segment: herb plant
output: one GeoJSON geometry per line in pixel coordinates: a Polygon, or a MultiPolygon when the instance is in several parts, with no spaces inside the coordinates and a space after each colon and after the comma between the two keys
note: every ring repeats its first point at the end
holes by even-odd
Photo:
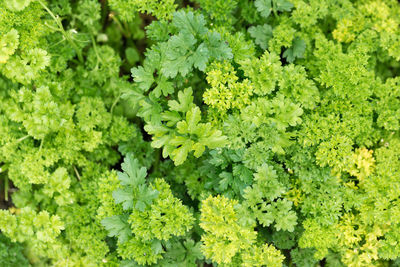
{"type": "Polygon", "coordinates": [[[352,267],[400,266],[400,2],[393,0],[15,0],[2,0],[0,7],[0,266],[11,266],[194,266],[269,267],[348,266],[352,267]]]}

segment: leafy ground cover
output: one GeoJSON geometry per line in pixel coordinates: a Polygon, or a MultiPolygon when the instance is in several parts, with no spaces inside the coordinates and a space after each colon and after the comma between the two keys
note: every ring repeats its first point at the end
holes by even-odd
{"type": "Polygon", "coordinates": [[[307,267],[318,266],[339,267],[400,266],[400,2],[392,0],[55,0],[2,0],[0,8],[0,266],[156,266],[307,267]]]}

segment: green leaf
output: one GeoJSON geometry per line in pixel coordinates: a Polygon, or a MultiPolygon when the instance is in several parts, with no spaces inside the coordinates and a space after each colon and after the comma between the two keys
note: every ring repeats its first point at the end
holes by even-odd
{"type": "MultiPolygon", "coordinates": [[[[258,220],[264,227],[268,227],[269,226],[273,223],[275,218],[272,212],[261,212],[259,213],[255,213],[255,216],[256,214],[258,220]]],[[[272,206],[270,205],[268,205],[267,208],[267,209],[272,206]]]]}
{"type": "Polygon", "coordinates": [[[167,126],[170,127],[172,127],[176,125],[182,118],[180,114],[176,111],[166,111],[162,113],[162,120],[167,122],[167,126]]]}
{"type": "Polygon", "coordinates": [[[166,77],[162,76],[161,75],[157,81],[157,85],[152,92],[153,93],[155,97],[159,98],[162,95],[167,96],[170,94],[174,93],[174,87],[172,82],[168,81],[168,80],[166,77]]]}
{"type": "Polygon", "coordinates": [[[122,260],[119,266],[120,267],[139,267],[144,266],[137,263],[133,260],[122,260]]]}
{"type": "Polygon", "coordinates": [[[195,243],[194,241],[190,239],[191,240],[186,240],[184,241],[184,245],[187,251],[187,257],[186,255],[187,261],[188,262],[190,262],[195,263],[197,259],[203,259],[204,257],[203,253],[201,251],[201,242],[199,242],[195,243]]]}
{"type": "Polygon", "coordinates": [[[134,186],[136,187],[144,183],[145,183],[145,178],[147,175],[147,171],[145,167],[140,167],[139,161],[135,158],[133,158],[133,156],[130,152],[125,158],[123,164],[122,162],[121,167],[124,172],[118,172],[118,177],[121,182],[121,185],[125,186],[126,185],[134,186]]]}
{"type": "Polygon", "coordinates": [[[121,204],[122,202],[122,206],[124,210],[130,210],[133,208],[134,200],[134,193],[131,187],[125,187],[127,188],[119,189],[115,190],[112,194],[116,204],[121,204]]]}
{"type": "Polygon", "coordinates": [[[143,98],[140,102],[140,108],[138,111],[137,115],[143,118],[146,122],[155,124],[161,122],[161,114],[163,110],[163,108],[162,107],[153,94],[150,94],[149,97],[143,98]]]}
{"type": "Polygon", "coordinates": [[[184,34],[189,34],[194,36],[198,35],[202,35],[206,33],[207,29],[205,25],[206,23],[205,19],[204,19],[203,15],[194,14],[192,11],[186,12],[182,10],[181,11],[175,12],[173,16],[172,24],[178,29],[178,31],[183,33],[184,34]]]}
{"type": "Polygon", "coordinates": [[[148,91],[154,82],[153,72],[154,70],[147,68],[146,69],[141,66],[137,67],[135,67],[131,69],[132,76],[134,80],[139,86],[143,91],[148,91]]]}
{"type": "Polygon", "coordinates": [[[206,68],[209,56],[209,51],[205,44],[203,43],[202,43],[197,47],[196,51],[191,58],[193,62],[193,66],[202,71],[204,71],[206,68]]]}
{"type": "Polygon", "coordinates": [[[191,89],[190,87],[178,92],[178,101],[174,100],[172,100],[168,101],[168,104],[171,110],[184,113],[188,111],[193,105],[193,101],[192,88],[191,89]]]}
{"type": "Polygon", "coordinates": [[[288,49],[283,53],[283,57],[285,57],[289,63],[293,63],[296,58],[303,58],[306,47],[306,45],[305,41],[297,37],[293,40],[292,48],[291,46],[289,49],[288,49]]]}
{"type": "Polygon", "coordinates": [[[146,181],[147,171],[145,167],[140,167],[139,161],[130,153],[125,157],[123,164],[122,162],[121,167],[124,172],[118,172],[118,176],[121,183],[122,187],[114,191],[113,194],[116,204],[122,204],[123,210],[130,210],[134,207],[139,210],[143,212],[146,208],[152,204],[153,200],[157,198],[159,194],[157,190],[152,189],[146,185],[146,181]]]}
{"type": "Polygon", "coordinates": [[[198,135],[198,143],[199,143],[212,149],[219,147],[224,147],[227,142],[227,137],[222,135],[222,131],[212,128],[212,127],[210,123],[206,123],[208,124],[203,124],[195,129],[198,131],[194,132],[198,135]]]}
{"type": "Polygon", "coordinates": [[[126,242],[132,235],[130,227],[127,221],[129,216],[125,214],[126,215],[116,215],[106,218],[101,221],[101,223],[105,228],[108,232],[108,236],[113,237],[117,237],[119,242],[122,243],[126,242]]]}
{"type": "Polygon", "coordinates": [[[139,53],[136,48],[132,47],[129,47],[125,50],[125,54],[129,64],[132,65],[136,64],[140,59],[140,57],[139,53]]]}
{"type": "Polygon", "coordinates": [[[166,44],[162,48],[165,59],[163,59],[161,71],[166,77],[173,78],[180,74],[184,77],[188,75],[195,68],[201,71],[205,71],[207,64],[210,59],[215,59],[220,60],[225,59],[229,59],[233,57],[231,50],[227,44],[222,40],[219,33],[209,31],[205,26],[205,21],[203,15],[196,15],[192,12],[185,13],[183,10],[175,13],[173,21],[174,26],[178,28],[178,34],[171,37],[166,44]]]}
{"type": "Polygon", "coordinates": [[[286,0],[272,0],[276,2],[275,4],[276,6],[277,11],[283,11],[281,12],[285,11],[289,12],[293,8],[293,4],[290,2],[286,0]]]}
{"type": "Polygon", "coordinates": [[[135,203],[135,208],[143,212],[146,208],[146,207],[151,205],[153,202],[153,200],[157,198],[159,194],[159,193],[157,190],[151,189],[147,186],[145,185],[140,185],[136,204],[135,203]]]}
{"type": "Polygon", "coordinates": [[[210,32],[207,34],[207,38],[205,42],[207,46],[209,53],[210,57],[219,60],[229,59],[233,58],[232,50],[228,45],[227,43],[222,40],[220,34],[217,32],[210,32]]]}
{"type": "Polygon", "coordinates": [[[195,133],[196,130],[201,119],[201,113],[200,109],[196,106],[189,110],[186,114],[186,122],[185,122],[187,126],[186,129],[181,131],[177,125],[177,127],[179,132],[184,133],[195,133]]]}
{"type": "Polygon", "coordinates": [[[222,179],[219,181],[219,190],[225,191],[233,182],[234,181],[233,176],[231,173],[227,172],[222,172],[218,177],[222,179]]]}
{"type": "MultiPolygon", "coordinates": [[[[168,145],[173,138],[172,136],[168,135],[163,135],[165,136],[158,137],[154,137],[152,142],[151,145],[156,148],[160,148],[166,145],[168,145]]],[[[164,157],[166,157],[165,155],[164,157]]]]}
{"type": "Polygon", "coordinates": [[[290,211],[284,212],[279,213],[279,214],[276,218],[276,220],[275,227],[277,231],[283,230],[291,232],[295,231],[294,230],[294,228],[297,224],[297,216],[295,212],[291,210],[290,211]]]}
{"type": "Polygon", "coordinates": [[[12,55],[13,55],[19,44],[19,34],[17,30],[15,29],[11,29],[8,33],[4,34],[0,37],[0,48],[1,46],[0,53],[0,64],[7,62],[8,58],[12,55]]]}
{"type": "Polygon", "coordinates": [[[177,148],[172,151],[171,156],[171,157],[174,161],[175,165],[179,165],[183,163],[186,159],[188,154],[192,149],[194,143],[192,140],[182,137],[177,136],[171,140],[171,145],[177,146],[177,148]]]}
{"type": "Polygon", "coordinates": [[[276,16],[277,11],[283,12],[284,11],[289,11],[293,8],[293,4],[286,0],[256,0],[255,3],[257,10],[264,18],[268,18],[270,16],[271,12],[272,10],[276,16]]]}
{"type": "Polygon", "coordinates": [[[292,208],[292,202],[288,201],[285,199],[281,199],[274,203],[276,206],[276,212],[275,223],[276,221],[275,227],[279,232],[282,228],[282,230],[286,230],[290,232],[294,232],[294,228],[297,224],[297,216],[295,212],[291,210],[292,208]]]}
{"type": "Polygon", "coordinates": [[[22,11],[24,9],[33,1],[31,0],[6,0],[5,2],[5,6],[10,10],[16,12],[22,11]]]}
{"type": "Polygon", "coordinates": [[[159,253],[163,252],[163,248],[160,240],[154,240],[151,245],[151,247],[152,251],[156,254],[161,254],[159,253]]]}
{"type": "Polygon", "coordinates": [[[260,46],[264,50],[268,48],[268,43],[270,39],[271,39],[273,35],[271,26],[267,24],[265,24],[263,25],[253,26],[248,29],[248,33],[249,32],[251,37],[255,39],[255,43],[260,46]]]}
{"type": "Polygon", "coordinates": [[[272,5],[271,0],[257,0],[255,1],[255,5],[257,9],[257,10],[264,18],[268,18],[272,10],[272,5]]]}
{"type": "Polygon", "coordinates": [[[165,58],[166,58],[162,64],[162,72],[166,77],[175,78],[179,72],[182,76],[186,76],[193,68],[193,56],[195,49],[195,45],[197,42],[196,38],[191,34],[185,34],[181,33],[171,37],[167,43],[167,46],[165,51],[165,58]]]}

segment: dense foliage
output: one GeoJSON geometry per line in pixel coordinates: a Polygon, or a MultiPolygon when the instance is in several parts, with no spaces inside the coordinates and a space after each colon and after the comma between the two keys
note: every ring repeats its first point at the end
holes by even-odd
{"type": "Polygon", "coordinates": [[[0,233],[0,266],[246,266],[305,266],[400,266],[400,3],[395,0],[67,0],[2,0],[0,4],[0,180],[1,187],[0,233]]]}

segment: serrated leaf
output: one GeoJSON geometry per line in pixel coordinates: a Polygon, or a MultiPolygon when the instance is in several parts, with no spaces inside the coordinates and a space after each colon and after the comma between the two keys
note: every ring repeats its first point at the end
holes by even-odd
{"type": "Polygon", "coordinates": [[[256,0],[255,3],[257,10],[264,18],[268,18],[273,10],[276,15],[277,10],[278,11],[282,12],[285,11],[289,11],[293,8],[293,4],[290,2],[286,0],[256,0]]]}
{"type": "Polygon", "coordinates": [[[179,146],[171,152],[171,156],[176,166],[180,165],[185,161],[187,157],[189,152],[192,150],[193,142],[192,140],[182,137],[175,137],[175,138],[171,140],[171,144],[177,146],[179,146]]]}
{"type": "Polygon", "coordinates": [[[140,167],[140,165],[137,159],[132,157],[134,156],[133,155],[129,153],[125,158],[123,163],[121,165],[123,172],[118,172],[118,177],[121,182],[121,185],[125,186],[123,185],[137,186],[144,183],[145,182],[145,178],[147,175],[147,169],[144,167],[140,167]]]}
{"type": "Polygon", "coordinates": [[[162,136],[170,131],[168,127],[167,127],[162,124],[148,124],[144,126],[145,131],[150,134],[153,135],[158,136],[162,136]]]}
{"type": "Polygon", "coordinates": [[[277,11],[281,11],[281,12],[285,11],[289,12],[293,8],[293,4],[290,2],[286,0],[274,0],[272,1],[276,1],[276,7],[277,11]]]}
{"type": "Polygon", "coordinates": [[[227,142],[227,137],[222,135],[222,132],[218,130],[214,129],[213,130],[209,130],[206,134],[199,134],[199,138],[200,137],[198,142],[212,149],[215,148],[219,147],[223,147],[227,142]]]}
{"type": "Polygon", "coordinates": [[[136,209],[142,212],[145,211],[145,210],[147,206],[143,201],[137,201],[135,205],[135,209],[136,209]]]}
{"type": "Polygon", "coordinates": [[[192,90],[190,87],[178,92],[178,101],[174,100],[172,100],[168,101],[168,104],[171,110],[184,113],[188,111],[193,104],[193,99],[192,90]]]}
{"type": "Polygon", "coordinates": [[[243,165],[239,164],[241,165],[234,165],[233,168],[233,174],[235,177],[239,177],[240,180],[247,184],[251,183],[253,179],[253,172],[249,169],[243,165]]]}
{"type": "Polygon", "coordinates": [[[260,212],[259,216],[257,216],[258,221],[265,227],[267,227],[271,225],[274,221],[274,217],[273,213],[269,212],[266,213],[260,212]]]}
{"type": "MultiPolygon", "coordinates": [[[[151,142],[152,147],[156,148],[160,148],[164,146],[169,144],[169,143],[173,137],[169,135],[163,135],[165,136],[158,137],[154,137],[152,143],[151,142]]],[[[167,157],[167,155],[162,155],[165,157],[167,157]]]]}
{"type": "Polygon", "coordinates": [[[113,192],[113,194],[112,194],[116,204],[121,204],[122,202],[122,206],[124,210],[130,210],[133,208],[134,200],[134,194],[133,190],[129,187],[128,188],[118,189],[113,192]]]}
{"type": "Polygon", "coordinates": [[[135,67],[131,69],[132,76],[134,80],[143,91],[148,91],[154,82],[153,71],[151,70],[146,69],[141,66],[137,67],[135,67]]]}
{"type": "Polygon", "coordinates": [[[149,206],[153,203],[153,200],[157,198],[159,194],[160,193],[156,190],[152,189],[145,185],[140,185],[139,188],[138,194],[137,201],[135,205],[135,208],[142,212],[145,211],[146,207],[149,206]]]}
{"type": "Polygon", "coordinates": [[[166,121],[168,127],[172,127],[176,125],[176,123],[183,119],[182,118],[180,114],[176,111],[164,111],[161,116],[163,121],[166,121]]]}
{"type": "Polygon", "coordinates": [[[289,63],[293,63],[296,58],[303,58],[306,47],[306,45],[305,41],[297,37],[293,40],[292,46],[283,53],[283,57],[285,57],[289,63]]]}
{"type": "Polygon", "coordinates": [[[233,181],[233,177],[231,173],[223,171],[219,176],[222,179],[219,182],[219,189],[223,191],[227,189],[231,185],[233,181]]]}
{"type": "Polygon", "coordinates": [[[192,148],[194,151],[194,156],[198,158],[204,153],[205,149],[206,146],[204,144],[200,143],[195,143],[192,148]]]}
{"type": "Polygon", "coordinates": [[[193,63],[193,66],[202,71],[203,71],[206,69],[206,65],[208,61],[209,57],[209,51],[205,44],[203,43],[201,43],[197,48],[194,54],[192,55],[190,59],[193,63]]]}
{"type": "Polygon", "coordinates": [[[192,261],[194,262],[198,259],[203,259],[204,257],[204,256],[201,250],[201,244],[203,243],[199,242],[196,243],[192,240],[188,240],[184,241],[184,246],[186,247],[187,253],[187,258],[191,258],[195,259],[192,261]]]}
{"type": "Polygon", "coordinates": [[[270,25],[266,24],[263,25],[253,26],[248,29],[248,33],[249,32],[251,37],[255,39],[255,43],[260,46],[264,50],[268,48],[268,43],[270,39],[271,39],[273,35],[272,28],[270,25]]]}
{"type": "Polygon", "coordinates": [[[182,76],[186,76],[192,69],[193,63],[187,59],[192,56],[195,49],[194,45],[198,42],[192,34],[185,34],[181,33],[171,37],[167,43],[165,54],[166,60],[162,63],[162,67],[161,71],[166,77],[175,78],[179,72],[182,76]]]}
{"type": "Polygon", "coordinates": [[[194,14],[192,11],[186,12],[182,10],[174,13],[172,21],[172,23],[178,30],[179,31],[185,34],[200,35],[205,34],[207,31],[206,25],[205,27],[206,22],[203,16],[203,15],[198,14],[194,14]]]}
{"type": "Polygon", "coordinates": [[[186,113],[186,117],[187,127],[188,133],[194,133],[196,130],[201,119],[201,113],[200,109],[196,106],[191,109],[186,113]]]}
{"type": "Polygon", "coordinates": [[[297,224],[297,216],[295,212],[291,210],[289,211],[283,212],[278,215],[275,220],[275,227],[277,231],[283,230],[291,232],[295,231],[294,230],[294,228],[297,224]]]}
{"type": "Polygon", "coordinates": [[[116,216],[109,217],[102,220],[101,223],[105,228],[108,232],[108,236],[113,237],[117,237],[119,242],[122,243],[126,242],[132,235],[131,229],[129,224],[127,222],[129,216],[127,215],[114,215],[116,216]]]}
{"type": "Polygon", "coordinates": [[[159,254],[163,252],[163,248],[160,240],[154,240],[151,245],[151,249],[154,254],[159,254]]]}
{"type": "Polygon", "coordinates": [[[271,0],[257,0],[255,1],[255,5],[257,9],[257,10],[264,18],[268,18],[272,10],[272,5],[271,0]]]}
{"type": "Polygon", "coordinates": [[[168,81],[167,77],[161,76],[160,77],[157,81],[157,85],[152,92],[153,93],[155,97],[159,98],[162,95],[167,96],[170,94],[174,93],[174,87],[172,82],[168,81]]]}
{"type": "Polygon", "coordinates": [[[140,101],[140,107],[138,111],[137,115],[143,118],[146,122],[157,123],[161,122],[161,116],[160,116],[163,109],[160,104],[156,101],[151,99],[151,95],[150,93],[149,97],[145,98],[140,101]]]}
{"type": "Polygon", "coordinates": [[[219,33],[215,32],[211,32],[207,34],[207,40],[206,44],[209,52],[209,56],[214,59],[219,60],[230,59],[233,57],[232,50],[228,45],[228,44],[223,41],[219,33]]]}

